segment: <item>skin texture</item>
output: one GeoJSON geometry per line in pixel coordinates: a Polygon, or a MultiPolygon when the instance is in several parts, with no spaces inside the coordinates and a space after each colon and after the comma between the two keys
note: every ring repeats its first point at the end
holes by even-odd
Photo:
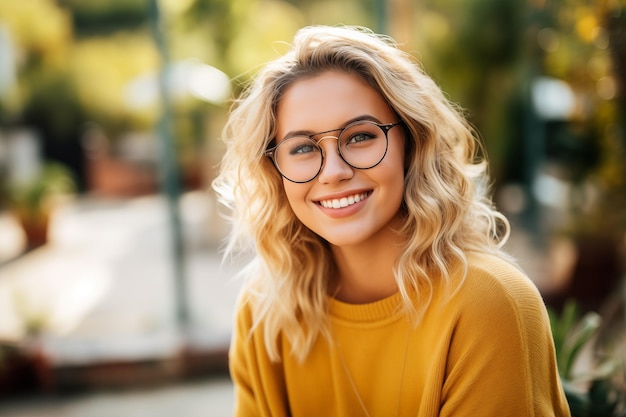
{"type": "MultiPolygon", "coordinates": [[[[284,179],[283,184],[289,203],[295,214],[306,226],[330,243],[339,272],[338,280],[330,287],[338,299],[354,303],[370,302],[390,295],[397,291],[397,286],[390,267],[400,252],[400,237],[395,231],[399,222],[399,210],[403,199],[404,185],[404,139],[402,127],[396,126],[389,131],[389,149],[381,163],[374,168],[362,170],[352,168],[342,160],[337,151],[337,143],[335,138],[326,138],[339,132],[315,136],[316,140],[325,139],[319,143],[325,154],[324,166],[318,177],[308,183],[298,184],[284,179]],[[320,200],[331,200],[367,192],[367,198],[355,204],[341,209],[326,208],[320,204],[320,200]]],[[[340,128],[356,119],[370,119],[382,124],[398,122],[398,118],[381,95],[356,75],[329,71],[316,76],[297,81],[288,88],[278,104],[277,113],[278,143],[293,132],[306,132],[310,134],[340,128]]]]}

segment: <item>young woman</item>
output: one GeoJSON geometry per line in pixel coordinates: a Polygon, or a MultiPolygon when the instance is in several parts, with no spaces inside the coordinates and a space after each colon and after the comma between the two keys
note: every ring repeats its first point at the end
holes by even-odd
{"type": "Polygon", "coordinates": [[[569,416],[558,374],[547,313],[537,289],[500,248],[508,235],[508,222],[493,207],[486,195],[486,163],[477,157],[478,143],[467,122],[411,57],[398,49],[390,39],[359,28],[307,27],[297,34],[291,51],[266,66],[237,102],[223,131],[227,149],[214,188],[233,212],[233,231],[228,249],[234,250],[242,243],[251,243],[256,256],[245,272],[249,278],[238,307],[230,355],[231,375],[236,386],[236,416],[421,416],[569,416]]]}

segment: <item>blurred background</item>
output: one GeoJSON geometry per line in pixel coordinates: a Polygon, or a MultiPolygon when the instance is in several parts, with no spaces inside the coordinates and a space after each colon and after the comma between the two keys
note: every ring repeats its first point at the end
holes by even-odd
{"type": "Polygon", "coordinates": [[[225,363],[238,284],[236,275],[246,258],[222,260],[220,245],[228,229],[209,186],[221,156],[220,131],[232,101],[263,63],[283,53],[296,30],[307,24],[360,24],[393,36],[405,50],[415,55],[452,101],[460,104],[483,139],[490,161],[495,202],[514,224],[508,247],[539,288],[550,310],[560,369],[575,415],[617,415],[624,410],[626,196],[626,0],[77,0],[0,0],[0,416],[227,416],[232,412],[232,390],[225,363]]]}

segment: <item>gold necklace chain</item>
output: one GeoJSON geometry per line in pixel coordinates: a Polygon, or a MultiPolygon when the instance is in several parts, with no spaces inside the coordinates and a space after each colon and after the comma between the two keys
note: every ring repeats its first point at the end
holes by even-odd
{"type": "MultiPolygon", "coordinates": [[[[352,388],[359,403],[366,417],[372,417],[367,408],[359,392],[355,382],[352,377],[350,370],[345,359],[340,345],[338,343],[336,347],[339,357],[352,388]]],[[[405,372],[408,350],[410,334],[410,326],[406,338],[405,343],[403,359],[400,377],[398,387],[398,394],[396,402],[396,408],[395,417],[399,416],[399,411],[401,395],[401,390],[405,372]]]]}

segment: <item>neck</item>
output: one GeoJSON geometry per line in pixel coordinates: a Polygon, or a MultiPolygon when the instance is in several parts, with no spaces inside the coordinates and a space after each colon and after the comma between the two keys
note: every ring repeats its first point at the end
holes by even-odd
{"type": "Polygon", "coordinates": [[[391,230],[387,230],[383,239],[377,239],[378,243],[369,241],[367,243],[353,246],[343,247],[332,246],[332,250],[338,273],[338,277],[333,289],[333,296],[340,301],[356,304],[370,303],[390,296],[399,290],[393,272],[394,265],[403,248],[400,236],[391,230]]]}

